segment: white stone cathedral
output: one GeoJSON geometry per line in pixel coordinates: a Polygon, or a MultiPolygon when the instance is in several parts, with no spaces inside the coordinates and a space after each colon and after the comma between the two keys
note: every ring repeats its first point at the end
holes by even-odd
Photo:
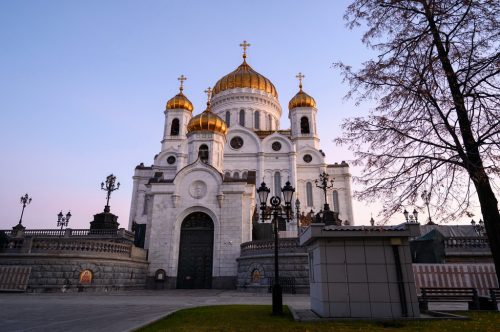
{"type": "MultiPolygon", "coordinates": [[[[130,229],[133,223],[146,225],[145,248],[149,250],[150,276],[162,270],[169,282],[169,287],[188,288],[226,288],[235,283],[237,272],[237,259],[240,255],[240,244],[252,240],[252,217],[259,204],[256,189],[263,180],[271,190],[271,195],[280,194],[281,188],[287,180],[296,188],[294,200],[299,198],[302,211],[320,211],[325,203],[323,191],[314,184],[320,173],[325,172],[334,180],[334,189],[328,192],[327,202],[345,223],[353,224],[351,193],[351,177],[348,164],[344,163],[326,164],[324,154],[320,148],[316,124],[318,115],[315,100],[301,89],[303,75],[299,74],[299,91],[288,103],[289,129],[280,129],[282,110],[276,89],[271,81],[251,68],[246,61],[246,48],[250,45],[243,42],[243,64],[216,82],[213,90],[208,89],[209,98],[206,109],[200,114],[193,116],[194,107],[183,92],[184,75],[180,77],[180,92],[166,103],[165,120],[161,149],[151,166],[140,165],[135,168],[129,225],[130,229]]],[[[291,221],[281,233],[281,237],[297,236],[297,221],[291,221]]]]}

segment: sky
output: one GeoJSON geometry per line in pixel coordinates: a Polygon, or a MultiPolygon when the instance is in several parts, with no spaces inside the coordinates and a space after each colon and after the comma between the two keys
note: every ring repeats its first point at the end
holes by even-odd
{"type": "MultiPolygon", "coordinates": [[[[102,212],[105,202],[105,193],[99,185],[112,172],[122,186],[112,194],[110,203],[112,212],[119,216],[121,227],[127,227],[128,223],[134,167],[142,162],[149,166],[160,149],[163,131],[165,102],[178,92],[178,77],[182,74],[188,77],[184,91],[195,107],[194,115],[203,111],[206,100],[204,90],[241,63],[241,42],[246,39],[251,45],[248,51],[248,62],[256,70],[271,80],[277,88],[283,111],[280,127],[289,128],[287,103],[298,90],[295,76],[299,71],[304,74],[304,90],[316,99],[318,107],[318,129],[327,163],[353,160],[353,154],[345,148],[337,146],[333,141],[341,132],[342,118],[367,114],[370,105],[357,106],[343,98],[348,89],[338,70],[332,67],[332,62],[343,61],[355,67],[372,55],[361,42],[361,31],[348,31],[342,17],[348,2],[344,0],[298,1],[294,0],[280,1],[152,1],[101,0],[97,1],[33,1],[0,1],[0,229],[8,229],[18,223],[22,206],[18,199],[27,192],[33,199],[24,212],[23,225],[31,229],[56,228],[58,211],[73,213],[70,228],[88,228],[94,214],[102,212]]],[[[368,224],[372,212],[375,218],[380,206],[354,202],[355,224],[368,224]]],[[[352,175],[360,175],[360,170],[351,168],[352,175]]]]}

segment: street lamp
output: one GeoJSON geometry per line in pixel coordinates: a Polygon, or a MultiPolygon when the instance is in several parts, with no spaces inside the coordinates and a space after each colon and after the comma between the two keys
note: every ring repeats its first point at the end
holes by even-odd
{"type": "MultiPolygon", "coordinates": [[[[272,289],[272,311],[273,315],[279,315],[283,314],[282,303],[282,288],[279,279],[279,264],[278,257],[279,249],[278,217],[285,217],[288,223],[290,221],[291,209],[291,204],[295,188],[292,187],[289,181],[287,181],[284,187],[281,189],[285,205],[284,206],[284,214],[282,211],[281,200],[279,196],[271,196],[270,201],[272,214],[273,216],[274,236],[275,244],[274,243],[275,250],[274,255],[275,271],[274,283],[272,289]]],[[[263,181],[261,185],[257,190],[261,206],[260,208],[262,212],[262,223],[265,219],[265,213],[268,207],[267,204],[267,200],[270,190],[263,181]]]]}
{"type": "Polygon", "coordinates": [[[297,198],[295,202],[296,218],[297,225],[298,235],[300,235],[300,202],[298,198],[297,198]]]}
{"type": "Polygon", "coordinates": [[[429,192],[426,190],[425,189],[421,195],[422,200],[423,199],[425,204],[427,207],[429,218],[428,225],[433,225],[436,224],[432,221],[430,211],[429,205],[431,196],[431,192],[429,192]]]}
{"type": "Polygon", "coordinates": [[[101,185],[101,189],[107,192],[107,202],[104,211],[105,212],[109,213],[110,212],[110,208],[109,204],[110,196],[112,192],[118,190],[120,186],[120,182],[116,183],[116,187],[115,184],[116,178],[117,177],[112,174],[110,174],[106,179],[106,183],[102,182],[101,185]]]}
{"type": "Polygon", "coordinates": [[[410,215],[408,211],[405,209],[403,213],[405,217],[406,221],[406,222],[413,223],[418,223],[418,212],[414,209],[412,213],[412,215],[410,215]]]}
{"type": "Polygon", "coordinates": [[[327,190],[332,189],[333,187],[334,180],[333,179],[329,180],[329,176],[326,172],[322,172],[324,173],[321,173],[319,179],[316,179],[315,182],[316,187],[321,188],[324,194],[325,205],[324,203],[324,211],[329,211],[329,206],[327,202],[327,190]]]}
{"type": "Polygon", "coordinates": [[[66,216],[63,216],[62,210],[57,216],[58,217],[57,224],[58,228],[60,225],[61,229],[61,235],[62,233],[63,227],[67,227],[70,219],[72,215],[71,214],[69,211],[67,212],[66,216]]]}
{"type": "Polygon", "coordinates": [[[22,205],[22,211],[18,225],[22,225],[22,221],[24,210],[27,205],[31,203],[32,199],[27,193],[23,196],[21,196],[20,201],[20,202],[22,205]]]}
{"type": "Polygon", "coordinates": [[[485,230],[484,223],[481,218],[477,224],[476,223],[474,219],[471,220],[471,225],[472,225],[476,233],[480,236],[485,236],[485,230]]]}

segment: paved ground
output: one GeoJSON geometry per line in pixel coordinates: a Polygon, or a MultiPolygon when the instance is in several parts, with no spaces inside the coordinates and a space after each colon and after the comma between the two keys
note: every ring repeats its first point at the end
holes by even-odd
{"type": "MultiPolygon", "coordinates": [[[[58,294],[0,294],[0,331],[49,331],[53,332],[64,331],[104,331],[109,332],[130,330],[182,308],[196,306],[226,304],[271,304],[271,294],[258,294],[216,290],[166,290],[164,291],[135,291],[105,294],[80,293],[58,294]]],[[[290,295],[284,294],[284,303],[298,309],[309,309],[309,295],[290,295]]]]}
{"type": "MultiPolygon", "coordinates": [[[[14,294],[0,293],[0,331],[49,331],[53,332],[90,331],[129,331],[182,308],[207,305],[232,304],[271,304],[271,295],[266,293],[260,294],[215,290],[166,290],[162,291],[134,291],[104,294],[100,293],[14,294]]],[[[305,312],[310,308],[309,295],[292,295],[284,294],[284,304],[291,306],[295,310],[305,312]]],[[[456,303],[431,303],[429,309],[434,310],[467,310],[466,304],[456,303]]]]}

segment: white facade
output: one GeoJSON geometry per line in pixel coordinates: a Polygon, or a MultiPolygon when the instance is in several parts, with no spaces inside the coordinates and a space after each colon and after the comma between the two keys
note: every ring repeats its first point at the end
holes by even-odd
{"type": "MultiPolygon", "coordinates": [[[[353,217],[351,197],[351,176],[346,163],[328,165],[319,146],[319,138],[316,128],[317,117],[322,115],[315,107],[297,107],[290,110],[288,129],[281,130],[280,119],[283,111],[276,96],[261,89],[252,87],[238,87],[216,92],[211,100],[211,111],[227,122],[227,134],[211,130],[187,131],[188,124],[193,115],[186,109],[166,109],[165,114],[165,124],[161,150],[150,167],[140,165],[135,168],[129,227],[134,223],[147,225],[145,247],[149,250],[150,274],[162,268],[170,278],[174,278],[178,275],[180,249],[181,227],[186,217],[194,212],[202,212],[209,216],[213,223],[212,278],[234,278],[237,274],[237,261],[240,251],[240,244],[252,240],[252,217],[258,201],[256,190],[263,180],[274,194],[289,181],[296,190],[294,198],[300,199],[302,211],[320,211],[325,203],[323,191],[314,184],[320,173],[327,172],[334,181],[334,193],[330,190],[327,197],[330,207],[338,212],[341,220],[353,225],[353,217]],[[208,160],[199,160],[199,150],[202,145],[208,147],[208,160]],[[172,130],[173,121],[178,121],[178,130],[172,130]],[[304,130],[304,124],[300,121],[307,122],[308,130],[304,130]]],[[[287,235],[298,230],[294,221],[287,225],[287,235]]]]}

